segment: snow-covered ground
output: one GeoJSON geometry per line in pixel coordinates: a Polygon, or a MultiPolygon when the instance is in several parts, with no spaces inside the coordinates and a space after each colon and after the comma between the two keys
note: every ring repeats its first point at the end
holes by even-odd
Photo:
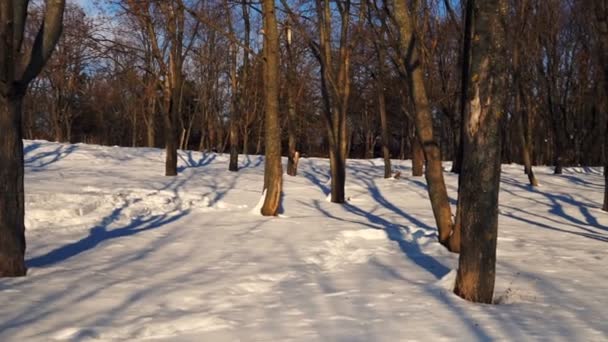
{"type": "MultiPolygon", "coordinates": [[[[598,168],[568,168],[561,177],[552,175],[550,168],[536,168],[542,186],[536,190],[528,187],[520,165],[504,166],[501,186],[496,299],[501,305],[478,305],[465,302],[446,290],[452,285],[458,258],[436,243],[436,233],[423,178],[410,178],[410,162],[395,161],[395,169],[403,171],[401,180],[382,180],[382,160],[352,160],[348,162],[347,206],[328,203],[328,161],[321,159],[302,159],[298,178],[285,177],[284,214],[279,218],[265,218],[251,211],[260,200],[263,175],[263,158],[241,156],[239,173],[227,172],[227,155],[180,152],[180,176],[165,178],[163,150],[56,144],[42,141],[26,141],[26,214],[29,274],[26,278],[0,280],[0,341],[128,341],[154,339],[169,341],[386,341],[499,340],[604,341],[608,339],[608,215],[599,210],[603,194],[603,176],[598,168]]],[[[456,198],[456,176],[446,173],[451,198],[456,198]]]]}

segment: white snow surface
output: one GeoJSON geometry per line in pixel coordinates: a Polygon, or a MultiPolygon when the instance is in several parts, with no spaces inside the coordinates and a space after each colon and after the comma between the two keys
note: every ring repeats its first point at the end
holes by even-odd
{"type": "MultiPolygon", "coordinates": [[[[262,196],[263,158],[259,156],[240,156],[240,172],[227,172],[228,155],[179,151],[179,176],[164,177],[164,150],[60,144],[43,141],[25,141],[27,253],[28,277],[0,280],[0,341],[477,341],[499,340],[608,341],[608,215],[600,210],[603,194],[603,176],[600,168],[567,168],[561,176],[552,175],[551,168],[535,168],[542,187],[531,189],[520,165],[504,165],[501,186],[495,305],[470,304],[452,294],[458,259],[439,245],[424,178],[412,178],[410,161],[394,161],[394,169],[402,172],[402,179],[383,179],[382,160],[349,160],[347,174],[348,205],[327,203],[329,166],[327,159],[301,159],[298,177],[285,176],[283,214],[280,218],[266,218],[251,212],[262,196]]],[[[451,199],[456,199],[457,176],[446,171],[446,180],[451,199]]]]}

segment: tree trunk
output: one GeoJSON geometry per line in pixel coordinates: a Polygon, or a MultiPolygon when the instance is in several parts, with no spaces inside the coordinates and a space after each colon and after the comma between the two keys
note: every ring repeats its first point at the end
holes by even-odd
{"type": "Polygon", "coordinates": [[[367,130],[365,136],[365,158],[368,159],[373,159],[374,157],[375,137],[375,133],[371,130],[367,130]]]}
{"type": "Polygon", "coordinates": [[[265,140],[266,144],[265,155],[265,172],[264,187],[265,197],[261,212],[263,216],[276,216],[279,212],[282,188],[281,140],[280,124],[279,119],[279,39],[275,11],[275,5],[274,0],[264,0],[263,5],[263,10],[264,32],[265,31],[263,52],[265,56],[264,62],[265,98],[265,119],[266,131],[265,140]]]}
{"type": "Polygon", "coordinates": [[[496,246],[498,222],[498,202],[501,158],[500,153],[501,149],[500,126],[502,105],[499,93],[503,88],[501,63],[496,60],[500,55],[501,41],[499,16],[501,12],[501,0],[474,1],[473,7],[474,34],[476,38],[472,43],[471,76],[468,85],[468,101],[466,115],[463,123],[466,128],[463,142],[464,151],[459,193],[461,228],[461,246],[455,293],[464,299],[475,302],[492,303],[495,278],[496,246]]]}
{"type": "Polygon", "coordinates": [[[151,98],[148,107],[148,119],[146,120],[147,136],[146,134],[147,140],[147,147],[155,147],[156,137],[156,100],[151,98]]]}
{"type": "Polygon", "coordinates": [[[608,126],[606,129],[606,133],[604,137],[604,167],[605,187],[605,191],[604,196],[603,207],[602,207],[604,211],[608,211],[608,126]]]}
{"type": "Polygon", "coordinates": [[[25,238],[24,213],[24,182],[23,147],[21,125],[23,95],[13,95],[8,97],[2,96],[0,106],[0,131],[3,137],[3,142],[0,146],[0,192],[0,277],[24,276],[27,270],[24,259],[26,245],[25,238]]]}
{"type": "Polygon", "coordinates": [[[421,146],[418,136],[415,133],[411,140],[412,152],[412,177],[421,177],[424,172],[424,164],[425,160],[424,156],[424,152],[421,146]]]}
{"type": "MultiPolygon", "coordinates": [[[[604,96],[608,96],[608,1],[604,0],[595,0],[594,6],[596,23],[596,29],[599,39],[599,48],[597,51],[600,63],[603,66],[604,96]]],[[[603,207],[603,211],[608,211],[608,122],[607,124],[604,136],[604,166],[605,188],[603,207]]]]}
{"type": "Polygon", "coordinates": [[[345,203],[345,167],[346,162],[345,157],[334,147],[333,149],[330,145],[330,163],[331,185],[331,202],[336,203],[345,203]]]}
{"type": "Polygon", "coordinates": [[[288,155],[287,174],[291,176],[296,176],[298,166],[299,154],[297,151],[297,139],[296,126],[297,122],[296,103],[296,81],[297,74],[296,65],[292,50],[292,34],[291,29],[288,25],[286,34],[287,38],[286,48],[288,61],[287,62],[288,67],[287,74],[287,98],[288,130],[288,155]]]}
{"type": "Polygon", "coordinates": [[[230,124],[229,138],[230,144],[230,152],[229,171],[235,172],[238,171],[238,132],[236,122],[234,122],[234,115],[233,120],[230,124]]]}
{"type": "Polygon", "coordinates": [[[429,195],[439,233],[439,241],[446,246],[453,228],[451,209],[444,180],[441,153],[439,145],[434,136],[433,120],[424,84],[425,75],[419,59],[418,46],[415,36],[414,24],[405,1],[401,0],[396,0],[394,4],[395,17],[400,31],[399,40],[400,50],[403,55],[409,89],[415,110],[415,127],[423,149],[426,161],[426,177],[429,195]]]}
{"type": "Polygon", "coordinates": [[[164,119],[165,127],[165,147],[166,151],[165,170],[165,176],[177,176],[177,143],[176,120],[177,113],[176,103],[172,100],[173,94],[166,94],[170,100],[166,102],[164,119]]]}
{"type": "Polygon", "coordinates": [[[257,138],[256,150],[255,154],[258,155],[260,155],[262,151],[262,147],[264,134],[264,123],[262,122],[259,123],[257,138]]]}
{"type": "Polygon", "coordinates": [[[246,125],[243,129],[243,153],[244,155],[248,155],[249,153],[249,130],[247,126],[246,125]]]}
{"type": "MultiPolygon", "coordinates": [[[[381,127],[382,149],[384,161],[384,178],[391,178],[392,174],[391,160],[390,157],[389,140],[388,123],[386,109],[386,103],[384,91],[384,85],[383,76],[378,76],[382,78],[379,82],[377,92],[378,90],[379,111],[380,113],[381,127]]],[[[380,74],[383,74],[382,70],[380,74]]]]}

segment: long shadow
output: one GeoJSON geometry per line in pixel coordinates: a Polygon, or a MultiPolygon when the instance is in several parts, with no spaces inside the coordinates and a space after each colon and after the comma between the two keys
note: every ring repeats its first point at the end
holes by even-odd
{"type": "Polygon", "coordinates": [[[184,151],[183,154],[186,154],[186,159],[180,154],[178,154],[180,158],[184,161],[186,165],[178,167],[178,172],[182,172],[189,168],[195,168],[204,167],[212,163],[216,159],[217,155],[213,153],[204,153],[201,159],[197,161],[193,158],[193,151],[184,151]]]}
{"type": "Polygon", "coordinates": [[[26,167],[30,167],[34,169],[40,169],[52,164],[68,156],[76,149],[76,145],[70,145],[66,146],[60,145],[51,151],[35,153],[42,145],[39,143],[33,143],[24,148],[24,164],[26,167]]]}
{"type": "Polygon", "coordinates": [[[581,202],[574,199],[571,195],[559,194],[553,194],[544,192],[539,189],[525,185],[510,179],[503,179],[505,183],[520,189],[527,190],[533,193],[542,195],[551,202],[549,212],[565,219],[575,224],[582,225],[588,225],[595,228],[608,231],[608,227],[600,224],[596,217],[589,211],[590,204],[581,202]],[[562,203],[578,208],[579,212],[583,215],[585,221],[567,214],[564,209],[562,203]]]}
{"type": "Polygon", "coordinates": [[[245,155],[245,163],[238,169],[254,168],[254,169],[261,165],[264,161],[264,159],[262,155],[256,157],[255,163],[252,163],[252,160],[250,155],[245,155]]]}
{"type": "Polygon", "coordinates": [[[404,254],[416,264],[430,273],[438,279],[446,275],[451,270],[431,256],[427,255],[420,249],[420,245],[415,241],[411,242],[404,238],[401,226],[394,224],[383,218],[370,212],[365,211],[348,203],[343,206],[345,210],[351,213],[364,218],[370,222],[368,223],[337,217],[321,207],[319,201],[315,201],[314,205],[317,210],[327,217],[339,221],[353,223],[359,225],[363,225],[373,229],[379,229],[384,231],[389,239],[397,243],[404,254]]]}
{"type": "Polygon", "coordinates": [[[136,218],[129,224],[120,228],[108,230],[108,226],[113,222],[119,218],[125,207],[117,208],[103,220],[101,224],[90,229],[89,235],[75,242],[62,246],[43,255],[32,258],[26,261],[29,267],[44,267],[65,261],[87,251],[91,250],[103,242],[114,239],[138,234],[142,232],[159,228],[169,223],[176,221],[182,217],[187,215],[188,211],[182,211],[175,215],[170,216],[165,214],[161,215],[156,215],[145,218],[136,218]]]}
{"type": "MultiPolygon", "coordinates": [[[[365,211],[360,208],[347,203],[344,208],[351,213],[366,218],[369,222],[374,224],[385,231],[389,239],[397,243],[404,254],[415,263],[419,266],[435,276],[438,280],[450,272],[450,269],[431,256],[424,253],[420,248],[420,246],[416,241],[412,242],[406,240],[403,235],[403,231],[400,226],[396,225],[381,217],[370,212],[365,211]]],[[[419,226],[426,230],[428,226],[419,226]]]]}
{"type": "MultiPolygon", "coordinates": [[[[540,228],[571,234],[588,238],[604,242],[608,242],[608,237],[597,234],[593,232],[577,232],[563,229],[552,226],[529,219],[524,218],[516,215],[512,213],[501,213],[501,215],[523,222],[530,225],[536,226],[540,228]]],[[[507,208],[513,210],[522,212],[528,214],[527,212],[518,208],[513,207],[505,206],[507,208]]]]}
{"type": "Polygon", "coordinates": [[[325,173],[315,166],[313,160],[308,159],[308,163],[310,168],[312,172],[305,170],[301,172],[302,175],[321,190],[325,196],[329,195],[331,191],[330,186],[326,185],[327,181],[325,182],[321,181],[321,177],[325,177],[329,180],[331,176],[325,173]]]}

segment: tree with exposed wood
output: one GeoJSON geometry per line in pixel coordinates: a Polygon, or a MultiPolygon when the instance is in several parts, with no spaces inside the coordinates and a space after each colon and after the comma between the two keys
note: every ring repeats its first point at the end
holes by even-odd
{"type": "Polygon", "coordinates": [[[490,0],[480,1],[470,0],[472,8],[472,33],[470,73],[468,84],[467,108],[464,119],[463,150],[462,171],[460,175],[459,202],[461,226],[461,245],[455,292],[459,296],[472,302],[491,303],[493,296],[495,277],[496,247],[498,223],[498,201],[501,165],[501,152],[500,123],[504,108],[501,94],[504,84],[504,66],[501,58],[504,40],[501,16],[505,8],[505,2],[501,0],[490,0]]]}
{"type": "Polygon", "coordinates": [[[264,191],[265,197],[261,212],[263,216],[276,216],[279,212],[282,190],[281,138],[281,132],[279,118],[279,37],[277,25],[276,12],[274,0],[263,0],[263,10],[264,44],[263,50],[264,58],[264,85],[265,93],[264,97],[265,113],[265,158],[264,191]]]}
{"type": "Polygon", "coordinates": [[[65,0],[48,0],[41,24],[31,48],[23,46],[25,28],[27,23],[28,1],[22,0],[0,0],[0,131],[2,135],[0,142],[0,277],[24,276],[27,270],[24,258],[26,247],[24,217],[24,161],[21,123],[23,99],[32,80],[38,76],[49,59],[61,35],[65,0]]]}

